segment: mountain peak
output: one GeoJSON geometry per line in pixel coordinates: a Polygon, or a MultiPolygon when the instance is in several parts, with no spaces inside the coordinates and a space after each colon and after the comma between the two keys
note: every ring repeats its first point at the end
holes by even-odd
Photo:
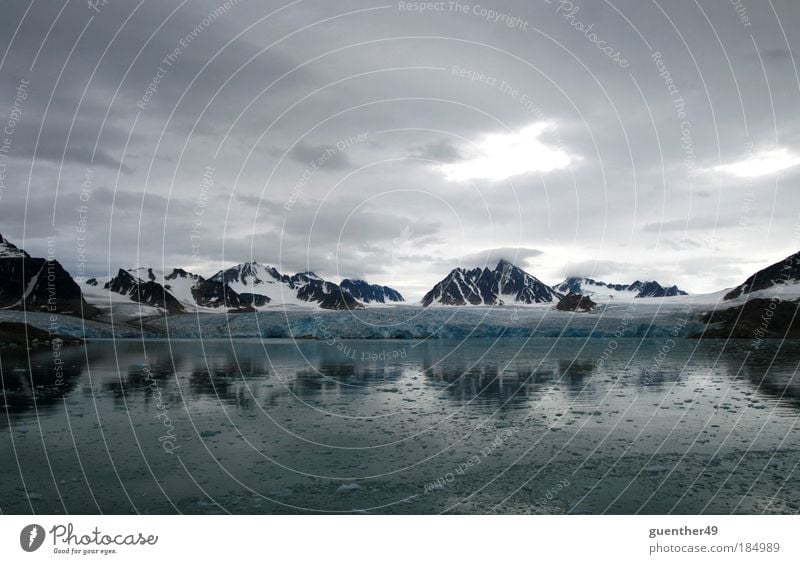
{"type": "Polygon", "coordinates": [[[525,271],[501,258],[494,270],[477,268],[470,270],[456,268],[423,297],[422,304],[428,306],[437,303],[441,305],[502,305],[507,302],[528,304],[539,303],[551,303],[560,299],[561,295],[525,271]]]}
{"type": "Polygon", "coordinates": [[[760,270],[749,277],[741,284],[730,291],[724,297],[725,301],[741,297],[749,297],[750,293],[760,292],[767,295],[761,297],[786,296],[786,285],[795,284],[800,280],[800,252],[797,252],[772,265],[760,270]]]}
{"type": "Polygon", "coordinates": [[[343,279],[340,284],[341,288],[348,292],[357,300],[367,303],[376,302],[380,303],[393,302],[403,302],[405,298],[398,292],[390,287],[377,284],[372,284],[360,279],[343,279]]]}
{"type": "Polygon", "coordinates": [[[563,282],[554,286],[555,290],[564,293],[570,292],[594,297],[596,299],[628,299],[632,298],[669,297],[681,295],[687,295],[687,293],[676,286],[663,286],[655,280],[645,281],[637,280],[630,284],[613,284],[597,280],[591,278],[571,276],[566,278],[563,282]]]}
{"type": "Polygon", "coordinates": [[[0,233],[0,258],[29,258],[28,253],[21,249],[16,246],[12,243],[6,239],[0,233]]]}

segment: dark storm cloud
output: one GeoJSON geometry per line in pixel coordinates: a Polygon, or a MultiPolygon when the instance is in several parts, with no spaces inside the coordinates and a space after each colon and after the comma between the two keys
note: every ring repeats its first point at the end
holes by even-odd
{"type": "Polygon", "coordinates": [[[711,216],[699,217],[672,220],[660,222],[648,223],[642,229],[647,232],[664,232],[706,230],[719,229],[732,226],[737,225],[738,218],[723,218],[711,216]]]}
{"type": "MultiPolygon", "coordinates": [[[[130,164],[121,162],[121,155],[117,157],[102,149],[94,150],[92,141],[82,142],[73,135],[68,144],[63,141],[56,135],[45,135],[37,144],[31,144],[31,152],[35,152],[36,160],[49,162],[60,166],[61,162],[92,166],[106,167],[114,171],[119,170],[127,174],[133,172],[134,168],[130,164]]],[[[17,149],[21,151],[25,149],[20,145],[17,149]]]]}
{"type": "MultiPolygon", "coordinates": [[[[10,91],[24,75],[31,80],[31,95],[25,104],[26,129],[42,132],[37,157],[47,160],[60,160],[63,149],[67,145],[67,159],[103,166],[119,167],[120,158],[111,156],[121,153],[137,113],[139,128],[149,137],[140,144],[138,134],[132,139],[129,152],[146,153],[170,113],[172,127],[185,135],[194,125],[195,131],[209,136],[220,135],[244,105],[253,101],[254,85],[260,90],[296,65],[291,59],[275,47],[259,57],[263,48],[252,43],[246,34],[227,45],[241,29],[227,17],[237,6],[217,17],[206,27],[197,28],[220,4],[207,2],[185,3],[175,12],[179,2],[147,5],[134,12],[135,4],[109,3],[98,15],[79,2],[68,5],[57,22],[53,22],[58,11],[40,4],[29,12],[7,59],[8,65],[0,75],[0,84],[10,91]],[[223,85],[228,80],[215,102],[210,99],[223,85]],[[206,116],[197,124],[200,112],[205,108],[206,116]],[[167,55],[175,55],[168,64],[163,61],[167,55]],[[232,74],[243,64],[245,69],[237,75],[232,74]],[[55,27],[43,42],[51,23],[55,27]],[[154,89],[147,100],[148,88],[154,89]]],[[[33,146],[26,140],[36,135],[28,135],[18,142],[20,155],[30,154],[33,146]]],[[[16,21],[13,13],[4,20],[9,36],[16,21]]],[[[23,3],[14,3],[8,10],[23,15],[23,3]]],[[[303,77],[301,68],[292,77],[303,77]]],[[[282,90],[280,85],[270,93],[282,90]]]]}
{"type": "Polygon", "coordinates": [[[783,63],[794,58],[794,54],[791,49],[783,48],[771,48],[763,50],[761,54],[764,60],[773,63],[783,63]]]}
{"type": "Polygon", "coordinates": [[[685,239],[673,240],[666,240],[661,243],[666,246],[672,249],[677,251],[691,249],[698,249],[703,247],[703,244],[697,241],[689,239],[683,238],[685,239]]]}
{"type": "Polygon", "coordinates": [[[353,165],[347,155],[338,150],[334,145],[310,145],[300,144],[295,147],[291,154],[292,159],[305,165],[324,159],[326,168],[337,170],[346,169],[351,169],[353,165]]]}
{"type": "Polygon", "coordinates": [[[410,152],[410,156],[427,160],[430,160],[441,163],[451,163],[464,159],[460,152],[451,139],[444,138],[439,140],[429,142],[422,146],[413,147],[410,152]]]}
{"type": "Polygon", "coordinates": [[[746,4],[749,26],[730,2],[670,3],[614,2],[618,12],[599,2],[554,2],[495,0],[479,3],[494,13],[407,10],[395,2],[306,0],[284,9],[281,2],[170,1],[160,2],[110,2],[97,13],[81,2],[64,4],[35,2],[22,22],[28,3],[8,2],[0,19],[0,55],[9,49],[0,71],[0,119],[11,115],[19,81],[30,80],[29,92],[10,141],[0,200],[0,233],[25,237],[35,248],[51,230],[59,234],[68,264],[75,241],[75,211],[87,189],[93,268],[106,270],[139,262],[191,266],[191,229],[201,222],[204,271],[252,257],[296,270],[397,281],[414,293],[437,281],[455,262],[502,255],[553,281],[567,271],[622,281],[650,276],[705,291],[736,283],[763,259],[797,250],[798,166],[751,179],[715,172],[715,168],[775,149],[800,155],[800,114],[793,31],[800,22],[800,6],[787,0],[773,2],[789,44],[772,12],[746,4]],[[479,165],[531,169],[503,180],[448,181],[437,164],[465,163],[477,157],[487,135],[513,135],[529,125],[545,122],[551,126],[540,141],[571,156],[570,165],[548,172],[533,144],[529,153],[503,149],[479,165]],[[197,212],[203,174],[210,166],[214,180],[203,214],[197,212]],[[307,176],[308,163],[327,151],[332,156],[307,176]],[[626,66],[598,46],[598,40],[620,54],[626,66]]]}

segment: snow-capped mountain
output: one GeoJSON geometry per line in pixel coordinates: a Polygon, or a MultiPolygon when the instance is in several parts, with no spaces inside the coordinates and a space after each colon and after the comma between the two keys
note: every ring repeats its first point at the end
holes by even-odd
{"type": "Polygon", "coordinates": [[[120,270],[113,278],[101,279],[93,278],[84,282],[83,289],[91,301],[99,306],[116,307],[119,303],[129,304],[134,303],[154,309],[142,309],[139,314],[200,312],[225,310],[231,313],[250,311],[258,311],[271,306],[289,306],[318,307],[324,309],[359,309],[365,307],[348,292],[338,285],[324,280],[312,272],[284,275],[273,267],[255,262],[247,262],[218,272],[209,278],[178,268],[165,272],[147,267],[120,270]]]}
{"type": "Polygon", "coordinates": [[[192,288],[192,296],[198,307],[207,308],[217,308],[224,307],[247,310],[257,309],[267,305],[271,301],[269,297],[260,294],[246,293],[237,293],[230,288],[227,284],[223,284],[217,281],[201,278],[192,288]]]}
{"type": "Polygon", "coordinates": [[[80,315],[92,316],[97,313],[95,309],[86,303],[79,287],[58,261],[32,257],[26,252],[8,241],[0,235],[0,308],[21,309],[80,315]]]}
{"type": "Polygon", "coordinates": [[[297,286],[297,298],[305,302],[311,302],[318,303],[321,308],[326,309],[335,309],[339,310],[344,309],[350,310],[355,309],[363,309],[364,305],[359,302],[337,284],[321,280],[316,280],[312,279],[297,286]]]}
{"type": "Polygon", "coordinates": [[[210,279],[227,284],[234,290],[253,293],[263,289],[274,288],[276,283],[281,282],[289,278],[284,276],[273,267],[268,265],[264,265],[257,262],[246,262],[224,270],[220,271],[211,277],[210,279]]]}
{"type": "Polygon", "coordinates": [[[349,293],[338,285],[324,280],[311,271],[292,275],[281,274],[276,268],[256,262],[248,262],[220,271],[209,279],[213,281],[223,282],[239,294],[252,294],[269,296],[272,304],[284,306],[315,304],[324,309],[360,309],[365,307],[349,293]]]}
{"type": "Polygon", "coordinates": [[[579,294],[602,300],[611,299],[627,299],[657,297],[655,298],[683,295],[689,294],[675,286],[665,287],[655,281],[636,281],[630,284],[612,284],[588,278],[574,277],[568,277],[562,282],[552,287],[558,292],[579,294]]]}
{"type": "Polygon", "coordinates": [[[19,248],[12,243],[6,239],[0,233],[0,258],[30,258],[27,252],[19,248]]]}
{"type": "Polygon", "coordinates": [[[500,260],[494,270],[487,268],[477,268],[471,269],[455,268],[448,276],[433,287],[422,299],[422,305],[427,307],[434,304],[443,305],[489,305],[551,303],[559,301],[563,296],[533,276],[505,260],[500,260]]]}
{"type": "Polygon", "coordinates": [[[405,302],[403,296],[397,291],[390,287],[376,284],[371,284],[363,280],[353,279],[345,279],[341,281],[340,286],[358,300],[365,303],[405,302]]]}
{"type": "Polygon", "coordinates": [[[141,267],[136,269],[130,269],[127,271],[144,281],[152,281],[160,284],[180,301],[185,302],[193,302],[192,289],[203,280],[202,276],[188,272],[183,269],[177,268],[166,274],[153,268],[141,267]]]}
{"type": "Polygon", "coordinates": [[[167,273],[148,267],[141,267],[125,270],[121,269],[113,278],[103,280],[92,278],[84,282],[84,292],[92,302],[99,306],[114,306],[115,304],[131,302],[155,308],[155,312],[144,310],[144,314],[161,312],[174,313],[212,311],[224,309],[232,313],[239,311],[249,311],[265,305],[269,302],[269,297],[250,294],[238,294],[228,286],[217,281],[209,280],[180,268],[176,268],[167,273]],[[121,301],[117,295],[127,299],[121,301]]]}
{"type": "MultiPolygon", "coordinates": [[[[120,269],[117,275],[104,284],[105,289],[120,295],[129,297],[132,301],[158,308],[172,314],[186,312],[185,307],[169,292],[160,284],[153,279],[142,279],[128,271],[120,269]]],[[[138,268],[132,271],[137,272],[138,268]]]]}
{"type": "Polygon", "coordinates": [[[637,293],[636,298],[661,297],[670,297],[682,295],[690,295],[685,291],[680,289],[675,285],[666,287],[655,281],[646,281],[642,282],[637,280],[628,287],[637,293]]]}
{"type": "Polygon", "coordinates": [[[800,296],[800,252],[797,252],[776,263],[757,272],[749,277],[740,285],[732,289],[724,296],[723,300],[730,300],[742,297],[781,298],[789,299],[800,296]]]}
{"type": "Polygon", "coordinates": [[[170,273],[166,274],[151,268],[141,268],[129,271],[136,274],[140,279],[155,282],[161,285],[182,304],[190,309],[200,310],[204,308],[216,309],[221,308],[227,308],[234,311],[238,309],[246,310],[263,306],[270,302],[269,297],[258,294],[236,292],[229,286],[217,280],[207,279],[200,275],[188,272],[180,268],[173,269],[170,273]]]}

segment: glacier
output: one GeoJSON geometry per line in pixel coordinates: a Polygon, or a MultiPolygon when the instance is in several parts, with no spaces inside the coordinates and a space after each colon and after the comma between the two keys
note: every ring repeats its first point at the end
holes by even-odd
{"type": "Polygon", "coordinates": [[[28,312],[20,310],[7,310],[0,310],[0,322],[13,322],[24,323],[44,331],[52,331],[62,336],[73,337],[83,339],[106,339],[159,338],[161,335],[160,331],[137,326],[137,321],[132,320],[126,323],[110,323],[92,320],[84,320],[78,317],[38,312],[28,312]]]}
{"type": "Polygon", "coordinates": [[[354,311],[292,310],[234,314],[184,314],[148,320],[148,326],[159,329],[170,338],[272,338],[333,340],[340,339],[517,338],[540,337],[618,337],[684,337],[702,331],[704,326],[698,316],[705,309],[699,304],[667,303],[641,303],[607,305],[593,313],[556,312],[552,306],[434,307],[397,306],[354,311]]]}
{"type": "MultiPolygon", "coordinates": [[[[593,313],[558,311],[551,304],[478,306],[452,306],[388,305],[357,310],[327,310],[311,307],[298,308],[282,307],[249,313],[199,312],[169,315],[138,305],[125,315],[114,315],[114,322],[82,319],[65,315],[58,316],[58,330],[61,335],[92,339],[121,338],[143,338],[208,339],[231,338],[345,340],[356,339],[435,339],[569,337],[594,338],[632,338],[685,337],[702,332],[705,326],[701,319],[703,313],[729,305],[719,302],[722,292],[701,296],[685,296],[640,299],[600,304],[593,313]]],[[[0,310],[0,321],[19,321],[44,330],[50,327],[50,314],[7,310],[0,310]]]]}

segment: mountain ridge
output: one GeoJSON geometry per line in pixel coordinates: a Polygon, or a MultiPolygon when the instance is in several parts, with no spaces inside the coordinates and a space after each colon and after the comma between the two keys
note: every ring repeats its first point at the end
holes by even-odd
{"type": "Polygon", "coordinates": [[[340,282],[340,286],[351,294],[355,298],[365,303],[405,302],[405,298],[396,290],[388,286],[384,286],[377,284],[372,284],[360,279],[351,279],[345,278],[340,282]]]}
{"type": "MultiPolygon", "coordinates": [[[[242,263],[220,270],[208,278],[177,267],[163,272],[151,267],[119,269],[115,275],[104,279],[93,278],[77,283],[57,260],[33,257],[0,234],[0,308],[42,310],[52,307],[54,311],[76,315],[93,316],[99,314],[98,306],[126,303],[147,305],[167,314],[222,311],[232,313],[260,311],[268,307],[314,306],[323,309],[345,310],[362,309],[367,304],[404,303],[404,297],[395,289],[355,278],[345,278],[338,284],[324,279],[312,271],[284,274],[272,266],[253,261],[242,263]]],[[[429,290],[420,301],[422,306],[501,305],[557,304],[569,293],[601,300],[605,297],[657,298],[689,295],[676,285],[666,286],[654,280],[637,280],[630,284],[613,284],[586,277],[569,277],[552,287],[505,259],[500,259],[495,267],[455,268],[429,290]]],[[[800,296],[800,251],[754,273],[738,286],[726,291],[723,300],[772,297],[786,299],[800,296]]]]}
{"type": "Polygon", "coordinates": [[[655,280],[645,281],[637,280],[629,284],[612,284],[586,277],[566,277],[568,278],[552,287],[558,291],[564,293],[570,292],[600,298],[607,297],[611,299],[618,298],[651,298],[670,297],[690,294],[674,285],[665,287],[655,280]]]}
{"type": "Polygon", "coordinates": [[[426,294],[421,301],[424,308],[434,304],[445,305],[503,305],[508,302],[528,304],[537,303],[552,303],[561,299],[564,296],[533,276],[502,258],[493,271],[486,267],[469,269],[455,268],[426,294]]]}
{"type": "Polygon", "coordinates": [[[800,251],[754,273],[741,284],[735,287],[725,294],[723,300],[731,300],[758,292],[763,293],[772,289],[775,295],[784,294],[786,286],[796,283],[800,283],[800,251]]]}
{"type": "Polygon", "coordinates": [[[57,260],[48,258],[32,257],[25,251],[7,240],[0,233],[0,309],[20,309],[32,311],[41,310],[52,314],[61,313],[91,317],[98,311],[86,302],[79,286],[57,260]]]}

